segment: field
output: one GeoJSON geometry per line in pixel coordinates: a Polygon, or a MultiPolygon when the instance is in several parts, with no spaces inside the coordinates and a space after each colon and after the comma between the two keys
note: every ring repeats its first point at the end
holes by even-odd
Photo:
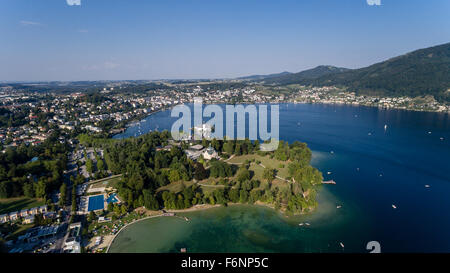
{"type": "MultiPolygon", "coordinates": [[[[253,160],[251,159],[259,160],[264,167],[268,168],[272,168],[277,170],[277,176],[284,178],[288,178],[288,167],[287,169],[288,162],[284,162],[268,156],[262,156],[255,154],[251,154],[249,155],[235,156],[227,162],[231,164],[243,164],[247,160],[253,160]]],[[[255,172],[255,177],[260,180],[263,181],[262,174],[264,169],[262,166],[258,166],[253,163],[249,169],[255,172]]]]}
{"type": "Polygon", "coordinates": [[[15,211],[19,211],[23,209],[26,209],[44,205],[44,200],[40,199],[24,197],[13,197],[15,198],[0,199],[0,214],[3,214],[15,211]]]}
{"type": "Polygon", "coordinates": [[[101,179],[103,180],[93,184],[91,184],[90,188],[96,188],[111,187],[115,187],[118,182],[120,181],[121,177],[114,177],[110,179],[101,179]]]}
{"type": "MultiPolygon", "coordinates": [[[[272,168],[277,170],[277,175],[281,178],[288,178],[288,173],[287,162],[283,162],[273,158],[272,159],[268,156],[262,156],[255,154],[248,155],[236,156],[225,162],[229,164],[235,165],[238,169],[241,164],[245,163],[246,160],[259,160],[261,165],[259,165],[254,162],[251,163],[249,169],[252,174],[252,179],[258,179],[261,183],[260,189],[261,187],[262,189],[267,182],[263,177],[264,167],[268,168],[272,168]]],[[[213,191],[219,188],[223,188],[227,185],[220,184],[221,178],[210,178],[197,182],[197,185],[200,185],[204,193],[213,191]]],[[[176,193],[180,192],[184,187],[188,187],[195,183],[191,181],[188,182],[184,181],[177,181],[169,184],[163,187],[158,188],[157,192],[167,190],[176,193]]],[[[276,187],[282,187],[287,185],[286,181],[276,178],[272,181],[272,185],[276,187]]],[[[236,180],[236,174],[235,176],[227,178],[229,182],[230,181],[236,180]]]]}

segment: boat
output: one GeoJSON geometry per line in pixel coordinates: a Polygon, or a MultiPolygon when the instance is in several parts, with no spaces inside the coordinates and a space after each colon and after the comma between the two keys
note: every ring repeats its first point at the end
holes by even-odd
{"type": "Polygon", "coordinates": [[[303,226],[305,224],[303,223],[299,223],[299,226],[303,226]]]}
{"type": "Polygon", "coordinates": [[[373,134],[370,132],[367,134],[370,136],[373,134]]]}
{"type": "Polygon", "coordinates": [[[429,188],[431,186],[427,184],[426,186],[425,184],[425,188],[429,188]]]}
{"type": "Polygon", "coordinates": [[[386,132],[387,128],[387,124],[384,125],[384,129],[386,132]]]}
{"type": "Polygon", "coordinates": [[[309,226],[310,224],[309,223],[305,223],[305,225],[309,226]]]}
{"type": "Polygon", "coordinates": [[[443,141],[445,139],[442,137],[440,137],[440,140],[443,141]]]}
{"type": "Polygon", "coordinates": [[[360,167],[356,168],[358,172],[360,169],[358,168],[360,167]]]}
{"type": "Polygon", "coordinates": [[[396,209],[397,207],[393,204],[392,203],[392,208],[396,209]]]}
{"type": "Polygon", "coordinates": [[[340,241],[340,245],[343,249],[344,248],[344,244],[341,242],[340,241]]]}
{"type": "Polygon", "coordinates": [[[334,151],[330,151],[331,154],[334,154],[334,151]]]}
{"type": "Polygon", "coordinates": [[[342,207],[343,206],[339,205],[336,207],[338,209],[342,207]]]}
{"type": "Polygon", "coordinates": [[[431,134],[433,132],[429,131],[428,134],[431,134]]]}
{"type": "Polygon", "coordinates": [[[327,174],[330,175],[331,173],[331,171],[328,171],[327,174]]]}

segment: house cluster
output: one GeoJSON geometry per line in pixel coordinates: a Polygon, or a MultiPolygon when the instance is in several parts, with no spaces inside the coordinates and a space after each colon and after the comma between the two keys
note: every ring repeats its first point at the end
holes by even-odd
{"type": "Polygon", "coordinates": [[[432,96],[415,98],[407,97],[382,97],[363,95],[358,95],[354,92],[347,92],[332,86],[326,87],[301,88],[289,101],[296,102],[316,103],[335,104],[360,105],[384,108],[406,109],[411,110],[427,111],[450,112],[450,107],[446,105],[437,102],[432,96]]]}
{"type": "Polygon", "coordinates": [[[55,214],[54,212],[49,212],[47,208],[47,205],[43,205],[43,206],[31,208],[32,209],[24,209],[20,211],[15,211],[8,214],[4,214],[0,215],[0,223],[13,222],[22,219],[23,223],[28,224],[33,223],[35,215],[40,214],[42,214],[44,218],[52,218],[56,215],[55,214]]]}
{"type": "Polygon", "coordinates": [[[198,144],[197,145],[193,145],[188,148],[190,149],[186,149],[185,152],[188,158],[193,160],[197,160],[201,157],[202,157],[207,160],[210,160],[214,158],[219,158],[219,156],[217,152],[211,145],[205,149],[202,145],[198,144]]]}

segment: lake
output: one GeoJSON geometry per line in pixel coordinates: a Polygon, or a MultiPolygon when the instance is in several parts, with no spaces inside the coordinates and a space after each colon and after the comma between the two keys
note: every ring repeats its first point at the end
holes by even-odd
{"type": "MultiPolygon", "coordinates": [[[[319,194],[319,208],[312,214],[288,219],[272,209],[256,206],[242,205],[185,213],[192,220],[188,222],[173,217],[162,217],[145,220],[130,226],[119,234],[111,247],[110,252],[179,252],[180,248],[186,247],[189,252],[368,252],[365,245],[370,241],[379,241],[382,252],[450,252],[450,165],[448,161],[450,154],[450,120],[448,114],[383,109],[340,105],[310,104],[280,104],[280,138],[289,142],[297,140],[307,143],[313,152],[312,165],[323,172],[325,180],[334,179],[338,185],[324,185],[319,194]],[[298,226],[299,222],[309,222],[310,226],[298,226]],[[341,241],[345,247],[340,246],[341,241]]],[[[170,118],[170,110],[151,115],[138,125],[129,128],[115,138],[131,137],[153,130],[170,129],[176,118],[170,118]]]]}

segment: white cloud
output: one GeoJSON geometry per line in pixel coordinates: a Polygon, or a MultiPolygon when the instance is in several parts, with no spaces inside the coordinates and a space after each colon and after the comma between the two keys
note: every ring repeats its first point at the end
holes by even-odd
{"type": "Polygon", "coordinates": [[[366,0],[368,5],[373,6],[373,5],[380,6],[381,4],[381,0],[366,0]]]}
{"type": "Polygon", "coordinates": [[[67,4],[71,6],[77,5],[78,6],[82,5],[81,4],[81,0],[66,0],[67,4]]]}
{"type": "Polygon", "coordinates": [[[23,26],[37,26],[42,25],[41,23],[32,21],[21,20],[19,23],[23,26]]]}

